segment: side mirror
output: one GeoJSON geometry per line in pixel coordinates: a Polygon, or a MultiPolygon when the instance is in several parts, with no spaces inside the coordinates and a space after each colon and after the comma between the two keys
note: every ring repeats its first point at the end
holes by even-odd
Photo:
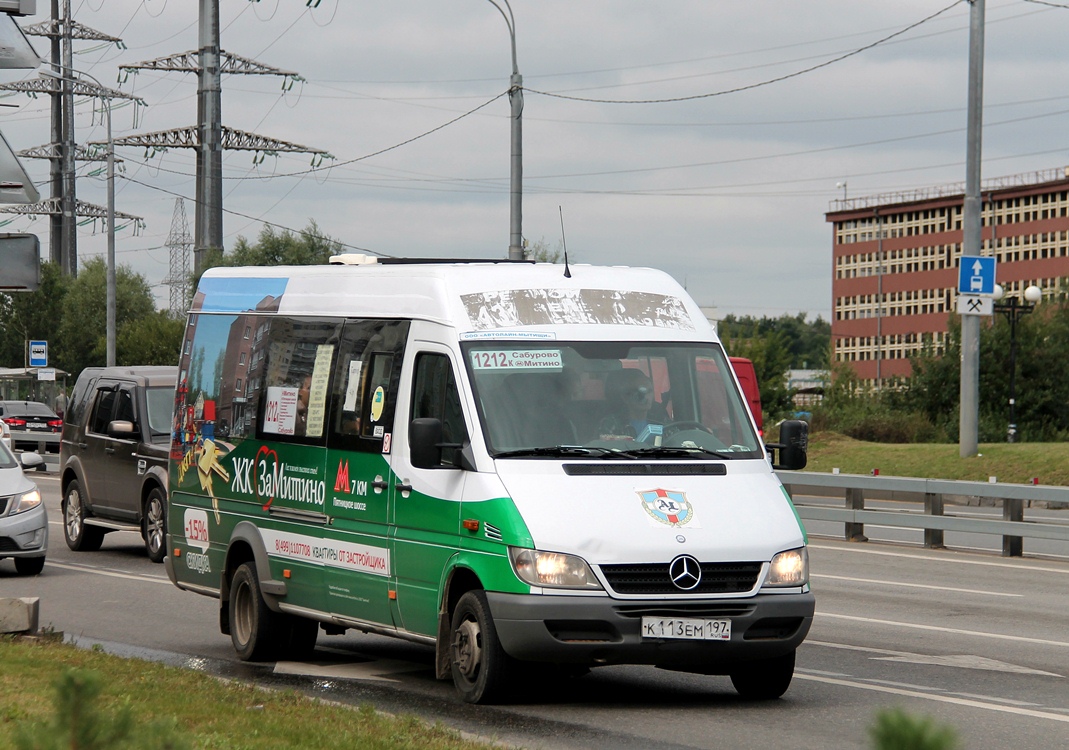
{"type": "Polygon", "coordinates": [[[443,433],[441,420],[434,418],[418,418],[411,421],[409,427],[409,444],[411,463],[418,468],[429,469],[441,467],[442,462],[441,444],[443,433]]]}
{"type": "Polygon", "coordinates": [[[806,467],[807,461],[808,433],[808,424],[801,420],[787,420],[780,425],[780,442],[766,444],[766,448],[773,456],[773,468],[785,470],[800,470],[806,467]],[[779,454],[777,463],[775,451],[779,454]]]}
{"type": "Polygon", "coordinates": [[[27,451],[20,454],[19,459],[20,464],[23,469],[33,469],[42,470],[45,463],[44,458],[36,452],[31,451],[27,451]]]}
{"type": "Polygon", "coordinates": [[[411,421],[409,427],[409,438],[410,458],[414,467],[428,469],[455,468],[474,472],[474,460],[471,454],[470,443],[443,443],[443,428],[441,420],[434,418],[418,418],[411,421]]]}
{"type": "Polygon", "coordinates": [[[135,424],[127,420],[117,420],[109,422],[107,430],[109,435],[115,437],[127,438],[135,433],[135,424]]]}

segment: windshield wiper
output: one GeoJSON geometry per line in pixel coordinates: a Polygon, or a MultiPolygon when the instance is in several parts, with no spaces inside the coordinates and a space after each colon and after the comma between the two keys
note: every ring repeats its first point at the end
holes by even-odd
{"type": "Polygon", "coordinates": [[[622,455],[626,455],[626,452],[602,447],[562,446],[552,446],[525,448],[499,452],[494,454],[493,458],[534,457],[561,457],[622,455]]]}
{"type": "Polygon", "coordinates": [[[631,449],[623,452],[625,455],[639,457],[657,457],[664,458],[691,457],[696,453],[727,460],[735,458],[737,454],[726,452],[717,451],[698,446],[690,447],[670,447],[660,446],[631,449]]]}

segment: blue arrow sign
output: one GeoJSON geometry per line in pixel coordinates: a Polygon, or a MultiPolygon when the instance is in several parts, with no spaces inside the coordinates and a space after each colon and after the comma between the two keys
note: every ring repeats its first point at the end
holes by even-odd
{"type": "Polygon", "coordinates": [[[960,261],[958,290],[958,294],[977,295],[992,295],[994,291],[995,281],[996,260],[992,257],[970,256],[962,256],[960,261]]]}

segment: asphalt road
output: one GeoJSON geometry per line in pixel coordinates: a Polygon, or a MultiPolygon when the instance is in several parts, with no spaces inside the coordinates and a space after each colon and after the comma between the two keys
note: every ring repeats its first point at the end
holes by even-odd
{"type": "Polygon", "coordinates": [[[50,554],[43,575],[33,578],[18,577],[10,560],[0,561],[0,596],[34,596],[40,598],[41,622],[86,645],[98,643],[117,653],[151,658],[263,684],[291,686],[325,698],[427,717],[481,736],[531,748],[857,748],[869,746],[867,731],[878,709],[896,706],[956,727],[966,748],[1052,748],[1069,746],[1069,560],[1041,558],[1005,559],[991,554],[874,543],[854,544],[812,536],[812,576],[818,614],[808,640],[800,649],[795,680],[783,699],[765,704],[740,701],[727,678],[686,675],[642,667],[607,667],[578,679],[542,687],[519,706],[485,707],[460,704],[450,684],[433,680],[431,650],[392,639],[366,635],[320,636],[314,662],[248,665],[236,661],[228,638],[217,631],[217,601],[177,590],[166,579],[162,566],[148,562],[138,534],[111,533],[98,553],[73,553],[65,547],[60,524],[58,482],[54,476],[37,474],[51,514],[50,554]]]}

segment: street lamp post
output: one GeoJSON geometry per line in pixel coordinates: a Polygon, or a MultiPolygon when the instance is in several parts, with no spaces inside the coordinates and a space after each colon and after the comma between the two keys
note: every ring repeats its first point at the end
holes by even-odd
{"type": "Polygon", "coordinates": [[[1007,442],[1012,443],[1016,442],[1017,434],[1017,428],[1015,416],[1015,387],[1017,346],[1016,335],[1017,320],[1033,311],[1036,303],[1042,298],[1042,290],[1034,285],[1028,286],[1023,293],[1024,301],[1015,296],[1002,301],[1005,293],[1003,288],[996,284],[994,291],[995,302],[993,306],[994,311],[1006,315],[1010,326],[1010,346],[1009,361],[1010,371],[1009,394],[1009,422],[1007,436],[1007,442]]]}
{"type": "Polygon", "coordinates": [[[510,186],[510,240],[508,255],[509,260],[523,260],[522,231],[522,141],[523,81],[518,69],[514,17],[508,0],[500,0],[504,5],[503,9],[498,0],[488,0],[503,16],[508,28],[511,42],[512,70],[510,81],[509,97],[511,105],[511,153],[510,186]]]}
{"type": "MultiPolygon", "coordinates": [[[[107,235],[106,278],[106,365],[111,367],[116,365],[116,295],[115,226],[115,172],[114,143],[112,129],[112,108],[110,98],[101,95],[106,123],[107,147],[106,151],[107,169],[107,202],[106,213],[107,235]]],[[[80,77],[89,79],[103,92],[107,90],[100,81],[88,73],[72,70],[70,77],[48,71],[40,71],[45,75],[66,82],[74,82],[80,77]]]]}

